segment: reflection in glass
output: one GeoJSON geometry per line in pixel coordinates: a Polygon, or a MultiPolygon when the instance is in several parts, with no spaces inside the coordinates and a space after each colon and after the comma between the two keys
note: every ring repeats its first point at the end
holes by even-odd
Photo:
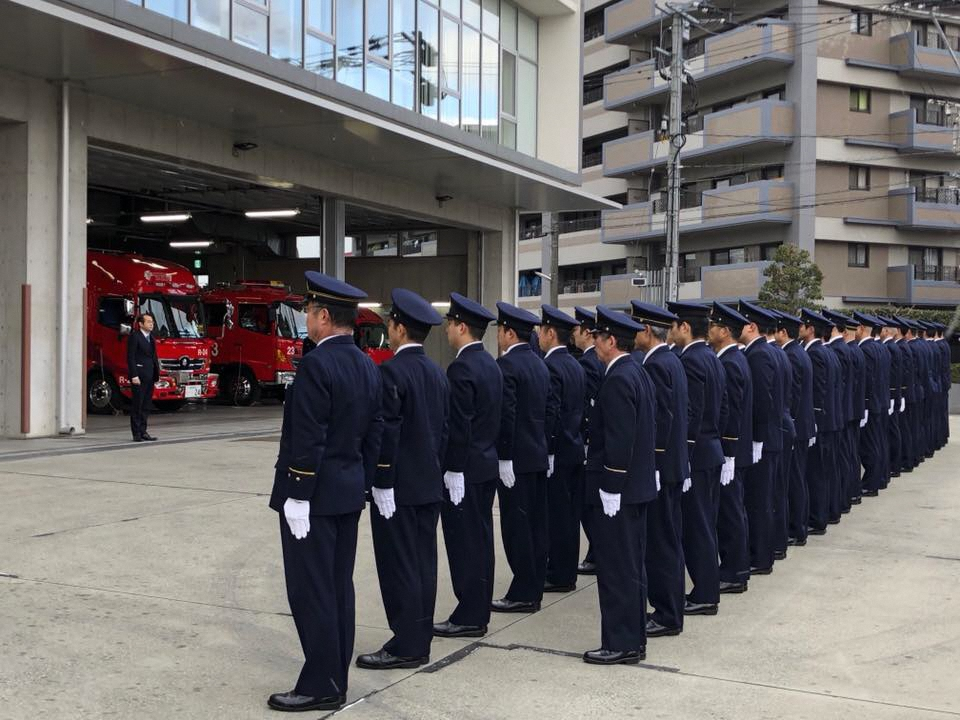
{"type": "Polygon", "coordinates": [[[374,96],[387,101],[390,101],[390,72],[389,68],[369,60],[366,67],[366,92],[374,96]]]}
{"type": "Polygon", "coordinates": [[[510,53],[503,51],[502,56],[501,87],[501,96],[502,112],[512,116],[516,116],[516,57],[510,53]]]}
{"type": "Polygon", "coordinates": [[[192,0],[190,19],[192,25],[202,30],[216,34],[222,37],[228,37],[230,20],[229,11],[230,0],[192,0]]]}
{"type": "Polygon", "coordinates": [[[462,118],[462,128],[472,133],[480,134],[480,33],[464,25],[462,38],[463,46],[462,118]]]}
{"type": "Polygon", "coordinates": [[[517,8],[505,2],[501,4],[500,18],[501,26],[501,33],[500,38],[503,48],[516,53],[517,47],[517,8]]]}
{"type": "Polygon", "coordinates": [[[398,105],[413,110],[415,99],[416,43],[415,0],[393,0],[393,94],[393,102],[398,105]]]}
{"type": "Polygon", "coordinates": [[[302,60],[302,0],[271,0],[270,9],[270,53],[273,57],[278,58],[299,66],[302,60]]]}
{"type": "Polygon", "coordinates": [[[389,61],[389,0],[366,0],[367,24],[367,33],[368,55],[389,61]]]}
{"type": "Polygon", "coordinates": [[[336,25],[337,49],[336,77],[337,81],[360,90],[363,90],[363,0],[337,0],[336,25]]]}
{"type": "Polygon", "coordinates": [[[453,126],[459,126],[460,120],[460,100],[457,96],[441,91],[443,95],[441,102],[440,114],[441,114],[440,120],[445,124],[453,126]]]}
{"type": "Polygon", "coordinates": [[[419,53],[420,71],[420,110],[422,114],[437,119],[439,100],[438,88],[439,72],[438,65],[439,61],[438,44],[439,29],[437,9],[421,1],[419,5],[418,20],[420,35],[420,49],[419,53]]]}
{"type": "Polygon", "coordinates": [[[516,149],[516,123],[506,119],[501,119],[501,133],[500,140],[501,144],[512,149],[516,149]]]}
{"type": "Polygon", "coordinates": [[[188,16],[188,4],[187,0],[145,0],[144,7],[153,11],[183,22],[187,22],[188,16]]]}
{"type": "Polygon", "coordinates": [[[327,78],[334,78],[334,48],[332,44],[307,33],[305,40],[305,50],[304,67],[308,70],[327,78]]]}
{"type": "Polygon", "coordinates": [[[521,11],[519,14],[518,33],[518,48],[521,55],[533,61],[537,61],[537,24],[535,19],[521,11]]]}
{"type": "Polygon", "coordinates": [[[536,155],[537,117],[537,67],[531,63],[522,59],[518,61],[517,88],[517,150],[528,155],[536,155]]]}
{"type": "Polygon", "coordinates": [[[499,0],[482,0],[482,29],[483,33],[495,39],[499,39],[499,0]]]}
{"type": "Polygon", "coordinates": [[[499,47],[496,41],[484,36],[482,40],[482,67],[481,90],[481,137],[496,141],[498,137],[499,113],[499,104],[498,100],[499,92],[498,72],[499,64],[499,47]]]}
{"type": "Polygon", "coordinates": [[[459,33],[460,25],[455,21],[446,17],[442,17],[441,72],[440,83],[441,87],[457,91],[459,87],[459,33]]]}
{"type": "Polygon", "coordinates": [[[423,257],[437,255],[437,243],[438,237],[436,232],[431,231],[427,232],[401,232],[401,254],[403,257],[416,256],[423,257]]]}
{"type": "Polygon", "coordinates": [[[235,2],[233,14],[233,41],[263,53],[267,53],[267,15],[235,2]]]}
{"type": "Polygon", "coordinates": [[[333,32],[333,0],[307,0],[307,21],[309,26],[315,29],[332,36],[333,32]]]}
{"type": "Polygon", "coordinates": [[[460,0],[440,0],[441,9],[445,12],[454,17],[459,18],[460,14],[460,0]]]}
{"type": "Polygon", "coordinates": [[[463,0],[462,7],[462,15],[463,21],[470,24],[479,29],[481,22],[481,15],[480,0],[463,0]]]}

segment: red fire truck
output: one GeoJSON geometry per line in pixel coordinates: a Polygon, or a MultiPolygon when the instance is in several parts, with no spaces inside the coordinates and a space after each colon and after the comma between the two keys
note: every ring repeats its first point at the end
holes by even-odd
{"type": "Polygon", "coordinates": [[[168,261],[144,257],[138,254],[89,251],[87,271],[88,306],[87,359],[88,410],[93,413],[111,413],[122,408],[124,401],[131,398],[131,387],[127,375],[126,336],[137,329],[135,319],[139,313],[151,313],[155,320],[154,336],[161,369],[153,394],[153,402],[159,409],[176,410],[190,399],[210,399],[218,394],[218,378],[210,369],[211,341],[204,336],[204,319],[197,283],[187,268],[168,261]]]}
{"type": "MultiPolygon", "coordinates": [[[[215,343],[211,351],[213,368],[219,375],[221,399],[236,405],[246,406],[255,402],[265,393],[282,395],[283,390],[293,379],[302,355],[303,340],[307,337],[306,316],[301,310],[302,296],[294,294],[283,283],[243,281],[235,284],[221,285],[204,293],[202,301],[208,321],[207,335],[215,343]]],[[[387,339],[386,329],[380,316],[371,310],[361,307],[354,335],[356,343],[378,364],[392,356],[387,339]]]]}

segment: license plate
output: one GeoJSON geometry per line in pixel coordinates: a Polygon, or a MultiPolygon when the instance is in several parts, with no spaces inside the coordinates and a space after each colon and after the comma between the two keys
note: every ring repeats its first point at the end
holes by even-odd
{"type": "Polygon", "coordinates": [[[185,386],[185,398],[197,398],[201,396],[201,387],[197,385],[190,386],[185,386]]]}

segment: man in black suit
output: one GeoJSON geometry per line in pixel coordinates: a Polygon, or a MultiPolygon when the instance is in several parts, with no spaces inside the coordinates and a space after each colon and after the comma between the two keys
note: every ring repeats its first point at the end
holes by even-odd
{"type": "Polygon", "coordinates": [[[545,364],[532,350],[526,339],[540,320],[532,312],[498,301],[498,344],[501,354],[497,361],[503,376],[503,398],[499,439],[497,444],[500,484],[498,488],[502,538],[506,557],[514,577],[504,597],[493,601],[490,608],[495,612],[530,613],[540,610],[546,576],[548,545],[546,481],[549,464],[545,429],[548,403],[552,403],[551,415],[556,413],[557,399],[549,396],[550,377],[545,364]]]}
{"type": "Polygon", "coordinates": [[[130,413],[131,430],[134,442],[147,441],[154,441],[158,439],[147,432],[147,424],[154,386],[159,379],[160,365],[152,332],[155,322],[152,314],[144,313],[137,318],[138,328],[132,331],[128,339],[127,354],[128,376],[131,382],[132,398],[130,413]]]}
{"type": "Polygon", "coordinates": [[[407,289],[394,289],[386,330],[394,356],[380,366],[383,383],[381,416],[383,428],[378,462],[372,485],[371,529],[380,587],[388,623],[394,635],[379,651],[357,657],[357,666],[368,669],[414,668],[429,662],[437,584],[437,526],[443,494],[443,463],[447,436],[448,384],[442,369],[425,355],[423,345],[431,327],[442,323],[442,318],[426,300],[407,289]]]}
{"type": "Polygon", "coordinates": [[[353,333],[359,301],[367,296],[363,291],[322,273],[307,271],[307,328],[317,347],[304,356],[293,384],[287,390],[279,453],[270,505],[279,515],[288,600],[306,661],[293,691],[271,695],[267,704],[280,711],[337,710],[346,702],[348,669],[352,658],[355,628],[355,597],[353,581],[359,518],[365,504],[368,469],[375,465],[379,452],[380,431],[381,377],[373,361],[354,344],[353,333]]]}
{"type": "Polygon", "coordinates": [[[453,588],[458,604],[447,620],[433,626],[433,635],[444,637],[482,637],[487,631],[493,594],[494,567],[493,508],[498,476],[497,442],[500,424],[502,393],[502,375],[495,361],[484,348],[482,341],[486,328],[497,318],[483,306],[457,293],[452,293],[446,328],[448,343],[457,353],[456,359],[446,368],[450,394],[449,427],[443,479],[446,490],[441,509],[441,520],[453,588]]]}
{"type": "MultiPolygon", "coordinates": [[[[603,366],[597,356],[593,338],[596,317],[595,313],[582,306],[575,306],[575,316],[580,325],[573,330],[573,338],[581,354],[579,361],[584,371],[584,398],[581,431],[584,445],[585,459],[589,446],[589,425],[590,409],[595,401],[603,375],[603,366]]],[[[586,507],[583,503],[583,489],[581,484],[581,523],[588,541],[588,548],[583,560],[577,567],[578,574],[593,575],[597,572],[590,543],[590,531],[584,516],[586,507]]]]}

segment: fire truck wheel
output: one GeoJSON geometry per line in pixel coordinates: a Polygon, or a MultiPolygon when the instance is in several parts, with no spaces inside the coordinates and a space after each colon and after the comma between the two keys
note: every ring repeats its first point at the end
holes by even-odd
{"type": "Polygon", "coordinates": [[[123,407],[123,398],[120,392],[119,387],[113,377],[109,374],[100,370],[94,370],[89,373],[87,381],[87,397],[88,411],[92,414],[109,415],[120,411],[123,407]]]}
{"type": "Polygon", "coordinates": [[[234,370],[226,372],[226,377],[221,378],[221,392],[224,400],[237,406],[249,406],[259,400],[262,388],[255,376],[248,368],[244,367],[238,372],[234,370]]]}
{"type": "Polygon", "coordinates": [[[154,400],[153,403],[157,410],[164,412],[176,412],[185,405],[185,400],[154,400]]]}

